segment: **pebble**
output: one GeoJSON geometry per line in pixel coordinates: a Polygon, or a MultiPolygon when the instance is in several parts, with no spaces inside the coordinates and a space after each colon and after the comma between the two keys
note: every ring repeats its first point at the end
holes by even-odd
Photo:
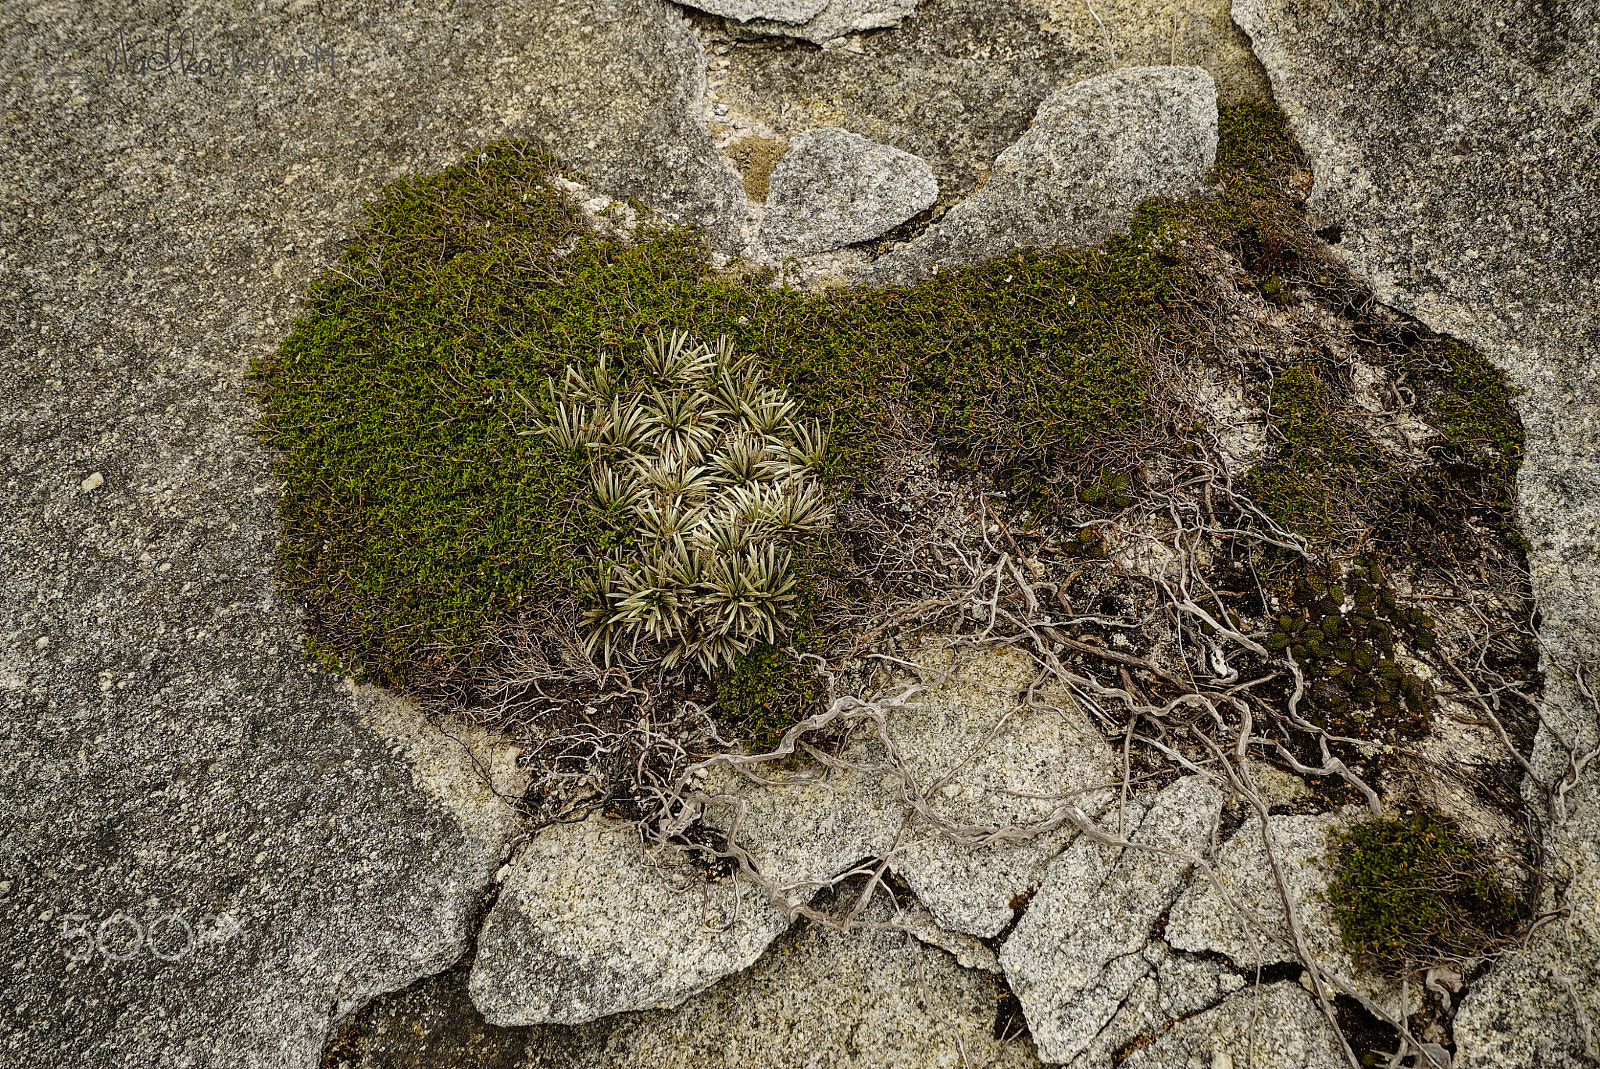
{"type": "Polygon", "coordinates": [[[90,492],[102,486],[104,482],[103,474],[99,472],[95,472],[80,482],[80,490],[83,492],[90,492]]]}

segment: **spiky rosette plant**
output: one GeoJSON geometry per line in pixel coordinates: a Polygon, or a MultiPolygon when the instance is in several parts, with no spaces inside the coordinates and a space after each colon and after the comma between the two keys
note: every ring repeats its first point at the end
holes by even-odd
{"type": "Polygon", "coordinates": [[[613,516],[630,537],[583,579],[590,650],[610,661],[656,658],[667,668],[690,662],[709,672],[759,643],[775,643],[787,632],[795,617],[794,549],[826,529],[833,519],[816,476],[827,449],[827,434],[818,422],[797,420],[795,403],[784,391],[766,383],[752,356],[736,354],[726,338],[710,346],[676,332],[647,343],[638,367],[623,372],[603,356],[587,371],[570,365],[560,380],[549,381],[554,415],[538,429],[557,446],[589,456],[593,503],[613,516]]]}

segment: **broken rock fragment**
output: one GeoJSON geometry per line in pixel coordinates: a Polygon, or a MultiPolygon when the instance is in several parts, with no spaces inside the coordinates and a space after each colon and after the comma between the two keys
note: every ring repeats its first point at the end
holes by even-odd
{"type": "Polygon", "coordinates": [[[786,24],[804,24],[827,8],[827,0],[697,0],[692,6],[710,14],[745,22],[757,19],[768,20],[786,24]]]}
{"type": "Polygon", "coordinates": [[[776,257],[824,252],[877,237],[932,205],[939,194],[930,164],[915,155],[836,128],[822,128],[796,136],[770,176],[767,212],[761,229],[761,241],[766,250],[776,257]]]}
{"type": "Polygon", "coordinates": [[[1177,1022],[1148,1045],[1137,1047],[1121,1065],[1123,1069],[1170,1069],[1181,1066],[1226,1067],[1261,1069],[1343,1069],[1347,1064],[1336,1036],[1312,996],[1297,983],[1287,981],[1243,988],[1212,1009],[1177,1022]]]}
{"type": "Polygon", "coordinates": [[[752,36],[777,36],[798,38],[820,45],[827,45],[846,35],[867,30],[894,27],[916,12],[918,0],[832,0],[820,5],[812,17],[795,19],[790,9],[801,9],[802,3],[772,3],[768,0],[746,4],[721,0],[710,0],[716,4],[753,10],[758,8],[789,12],[788,17],[765,15],[750,18],[739,28],[752,36]]]}
{"type": "MultiPolygon", "coordinates": [[[[1087,1050],[1154,966],[1146,952],[1155,922],[1183,889],[1191,856],[1205,851],[1223,800],[1221,791],[1198,777],[1184,777],[1142,803],[1129,802],[1121,824],[1129,841],[1146,849],[1112,847],[1080,835],[1050,867],[1046,879],[1003,948],[999,960],[1014,991],[1021,1002],[1042,1061],[1069,1062],[1087,1050]]],[[[1103,821],[1116,832],[1115,812],[1103,821]]]]}

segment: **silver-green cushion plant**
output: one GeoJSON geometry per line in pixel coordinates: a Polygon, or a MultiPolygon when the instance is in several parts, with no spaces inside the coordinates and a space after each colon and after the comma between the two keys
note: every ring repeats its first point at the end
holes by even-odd
{"type": "Polygon", "coordinates": [[[726,338],[710,346],[676,332],[647,343],[639,368],[625,374],[603,356],[587,371],[568,365],[561,380],[549,382],[555,412],[539,429],[556,447],[588,454],[594,503],[631,527],[632,539],[603,559],[583,581],[590,650],[611,663],[656,659],[668,669],[689,661],[709,672],[759,643],[776,643],[796,617],[793,550],[824,531],[833,520],[816,475],[827,450],[827,434],[818,422],[796,419],[796,404],[783,390],[768,384],[751,356],[736,354],[726,338]]]}

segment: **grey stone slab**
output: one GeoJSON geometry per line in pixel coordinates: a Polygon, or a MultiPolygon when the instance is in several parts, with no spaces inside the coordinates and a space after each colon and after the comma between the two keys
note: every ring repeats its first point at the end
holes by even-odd
{"type": "Polygon", "coordinates": [[[597,819],[549,827],[522,848],[480,935],[469,988],[475,1006],[495,1025],[578,1024],[621,1012],[677,1005],[727,975],[748,967],[788,925],[788,918],[737,878],[702,887],[674,856],[645,851],[636,825],[597,819]]]}
{"type": "Polygon", "coordinates": [[[819,10],[804,19],[770,17],[756,18],[743,27],[746,32],[796,38],[820,45],[828,44],[845,35],[864,31],[897,27],[918,10],[918,0],[828,0],[819,10]]]}
{"type": "MultiPolygon", "coordinates": [[[[764,788],[743,783],[719,769],[709,788],[742,800],[746,807],[737,834],[766,878],[802,899],[866,858],[890,856],[892,870],[907,882],[943,929],[980,937],[995,936],[1013,919],[1012,900],[1038,886],[1048,863],[1076,834],[1071,824],[1025,842],[970,846],[950,840],[909,813],[899,778],[889,773],[836,770],[826,782],[764,788]]],[[[1059,709],[1017,709],[1014,696],[1035,679],[1033,669],[1016,653],[1001,651],[979,654],[956,668],[952,678],[915,697],[916,706],[891,711],[888,730],[912,779],[928,796],[933,813],[958,825],[1023,827],[1049,817],[1065,797],[1093,812],[1110,794],[1096,788],[1114,778],[1115,767],[1109,745],[1070,700],[1052,688],[1040,687],[1040,700],[1059,709]]],[[[877,740],[861,738],[844,756],[857,765],[881,766],[886,758],[877,740]]],[[[711,822],[725,828],[732,826],[731,806],[711,810],[711,822]]],[[[930,658],[929,671],[945,667],[930,658]]]]}
{"type": "Polygon", "coordinates": [[[699,0],[691,6],[708,13],[745,22],[756,19],[790,25],[807,23],[829,6],[827,0],[699,0]]]}
{"type": "Polygon", "coordinates": [[[1217,112],[1214,80],[1203,69],[1191,67],[1125,68],[1060,89],[1041,105],[1030,129],[999,156],[983,188],[959,204],[915,240],[883,256],[862,274],[865,282],[903,285],[946,268],[980,263],[1018,248],[1092,245],[1125,228],[1137,204],[1152,196],[1182,197],[1196,193],[1216,156],[1217,112]]]}
{"type": "Polygon", "coordinates": [[[772,172],[760,239],[766,251],[776,257],[828,251],[877,237],[934,204],[939,192],[930,165],[916,156],[836,128],[822,128],[795,137],[772,172]]]}
{"type": "Polygon", "coordinates": [[[1155,795],[1130,803],[1122,823],[1128,841],[1157,849],[1113,848],[1084,836],[1077,839],[1051,864],[1045,880],[1000,951],[1000,963],[1022,1006],[1042,1059],[1068,1063],[1088,1050],[1154,967],[1148,955],[1154,923],[1184,888],[1191,854],[1205,854],[1223,801],[1222,792],[1197,777],[1184,777],[1155,795]]]}
{"type": "MultiPolygon", "coordinates": [[[[1310,159],[1315,179],[1310,208],[1348,264],[1371,283],[1380,299],[1443,331],[1480,345],[1523,393],[1517,401],[1528,434],[1518,493],[1545,653],[1546,691],[1533,762],[1545,781],[1555,782],[1567,768],[1566,740],[1583,752],[1600,741],[1595,710],[1576,687],[1573,667],[1600,665],[1600,477],[1600,391],[1594,371],[1600,360],[1600,230],[1592,224],[1600,181],[1593,57],[1600,44],[1600,22],[1592,9],[1506,2],[1439,7],[1236,0],[1234,15],[1249,36],[1310,159]]],[[[1504,960],[1466,1001],[1457,1022],[1458,1066],[1581,1065],[1587,1041],[1572,999],[1581,999],[1589,1022],[1600,1018],[1600,860],[1594,848],[1596,773],[1592,765],[1567,796],[1566,821],[1552,830],[1547,846],[1572,868],[1570,924],[1537,932],[1524,958],[1504,960]]]]}
{"type": "Polygon", "coordinates": [[[0,916],[8,995],[0,1009],[0,1061],[10,1065],[315,1066],[330,1025],[366,1000],[455,962],[499,857],[504,825],[478,822],[487,809],[425,726],[377,706],[304,661],[299,613],[279,596],[274,569],[277,485],[252,428],[259,412],[242,379],[249,360],[272,352],[288,330],[309,280],[335,259],[364,201],[401,173],[437,171],[492,137],[546,132],[589,154],[579,164],[694,221],[720,219],[721,167],[684,111],[700,74],[697,46],[668,4],[618,5],[588,53],[576,47],[592,9],[540,7],[537,19],[480,6],[292,5],[251,12],[218,3],[88,3],[66,7],[7,4],[0,79],[7,105],[0,129],[0,691],[7,731],[0,763],[8,787],[0,818],[0,916]],[[148,35],[185,24],[189,57],[212,59],[210,73],[114,71],[91,78],[47,78],[148,35]],[[327,40],[340,57],[294,79],[227,67],[235,28],[244,54],[284,56],[327,40]],[[613,113],[581,139],[560,124],[582,122],[587,109],[613,113]],[[659,146],[630,163],[610,137],[659,146]],[[69,960],[88,946],[104,925],[105,942],[81,965],[69,960]],[[608,87],[603,72],[626,67],[630,80],[608,87]]]}

